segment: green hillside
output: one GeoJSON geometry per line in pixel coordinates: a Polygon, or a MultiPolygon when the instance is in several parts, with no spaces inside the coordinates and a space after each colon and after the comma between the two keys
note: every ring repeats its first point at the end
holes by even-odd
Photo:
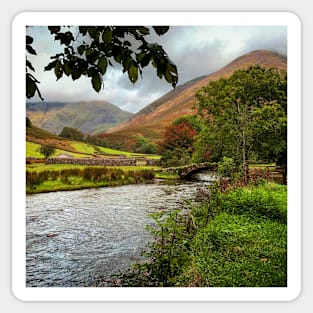
{"type": "Polygon", "coordinates": [[[90,102],[73,102],[69,103],[61,102],[32,102],[26,104],[26,111],[27,115],[35,126],[39,127],[55,134],[59,134],[65,126],[77,129],[87,134],[93,134],[105,131],[105,130],[129,119],[134,114],[122,110],[116,106],[108,102],[102,101],[94,101],[90,102]]]}
{"type": "Polygon", "coordinates": [[[75,141],[59,137],[47,131],[41,129],[35,126],[26,128],[26,157],[43,158],[43,156],[38,151],[41,145],[51,145],[56,148],[56,152],[55,156],[62,154],[68,154],[75,158],[88,157],[116,157],[122,155],[128,157],[133,157],[138,156],[151,158],[155,159],[159,159],[160,157],[156,155],[152,155],[135,153],[107,148],[90,144],[83,142],[75,141]]]}

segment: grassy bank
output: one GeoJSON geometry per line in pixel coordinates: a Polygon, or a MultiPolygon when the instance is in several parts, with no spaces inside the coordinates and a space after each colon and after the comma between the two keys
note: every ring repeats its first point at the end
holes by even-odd
{"type": "Polygon", "coordinates": [[[216,184],[211,188],[205,199],[198,206],[188,206],[181,210],[152,215],[155,223],[150,229],[155,238],[144,254],[147,258],[145,263],[136,264],[130,272],[117,275],[119,279],[111,282],[115,286],[173,286],[208,287],[285,287],[287,283],[287,186],[270,183],[261,185],[227,189],[223,193],[216,184]]]}
{"type": "Polygon", "coordinates": [[[155,173],[153,167],[93,167],[74,165],[65,165],[57,164],[53,165],[37,164],[32,164],[27,167],[26,176],[26,190],[27,194],[66,190],[74,190],[90,188],[125,185],[126,184],[133,184],[151,180],[155,177],[155,173]]]}

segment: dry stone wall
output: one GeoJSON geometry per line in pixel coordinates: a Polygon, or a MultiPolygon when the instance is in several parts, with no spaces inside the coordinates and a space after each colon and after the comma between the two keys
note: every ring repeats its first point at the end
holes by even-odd
{"type": "Polygon", "coordinates": [[[142,166],[147,165],[151,166],[155,166],[159,165],[159,160],[150,159],[146,158],[49,158],[44,162],[47,164],[68,164],[79,165],[102,166],[138,166],[138,165],[142,166]]]}

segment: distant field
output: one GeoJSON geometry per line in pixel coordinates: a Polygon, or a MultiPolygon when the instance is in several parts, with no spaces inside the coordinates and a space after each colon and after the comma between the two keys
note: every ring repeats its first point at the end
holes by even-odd
{"type": "MultiPolygon", "coordinates": [[[[35,143],[26,141],[26,157],[40,158],[44,158],[43,155],[38,152],[38,151],[41,146],[42,145],[35,143]]],[[[74,157],[79,158],[88,157],[88,155],[84,154],[76,153],[69,151],[60,149],[56,149],[56,154],[53,156],[57,156],[61,154],[70,154],[74,157]]]]}
{"type": "MultiPolygon", "coordinates": [[[[85,165],[61,164],[49,164],[39,163],[35,163],[33,164],[27,164],[26,169],[31,172],[34,171],[38,172],[45,171],[57,171],[67,169],[83,169],[91,166],[85,165]]],[[[160,169],[160,167],[154,166],[105,166],[108,168],[112,168],[121,169],[125,171],[136,171],[145,169],[150,170],[156,170],[160,169]]],[[[100,168],[103,166],[92,166],[95,168],[100,168]]]]}
{"type": "MultiPolygon", "coordinates": [[[[123,155],[127,157],[144,157],[152,159],[160,159],[160,156],[156,155],[142,154],[134,153],[107,148],[99,146],[94,146],[86,143],[73,141],[63,141],[68,143],[69,150],[61,149],[56,149],[56,153],[54,156],[61,154],[69,154],[76,158],[81,158],[92,157],[96,154],[105,154],[108,156],[116,156],[123,155]],[[77,152],[72,152],[74,150],[77,152]]],[[[41,145],[40,144],[27,141],[26,144],[26,157],[43,158],[43,157],[38,151],[41,145]]],[[[63,145],[66,147],[68,145],[63,145]]],[[[53,142],[50,143],[53,144],[53,142]]]]}
{"type": "Polygon", "coordinates": [[[96,151],[95,148],[91,145],[86,143],[80,142],[75,142],[71,143],[71,145],[75,150],[81,153],[93,154],[97,152],[96,151]]]}

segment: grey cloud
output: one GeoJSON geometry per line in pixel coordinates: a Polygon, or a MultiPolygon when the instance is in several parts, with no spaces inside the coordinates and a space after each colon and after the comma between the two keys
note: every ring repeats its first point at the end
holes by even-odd
{"type": "MultiPolygon", "coordinates": [[[[178,66],[179,78],[178,85],[182,84],[197,77],[211,73],[226,65],[234,59],[245,53],[259,49],[267,49],[282,53],[287,53],[287,29],[282,27],[191,27],[172,26],[165,35],[159,36],[152,32],[148,41],[161,44],[171,59],[178,66]]],[[[136,112],[173,88],[163,79],[159,79],[154,68],[150,65],[143,70],[143,75],[134,85],[129,81],[127,73],[123,73],[118,65],[113,69],[108,70],[104,78],[104,89],[98,95],[92,88],[89,80],[82,80],[71,82],[61,79],[56,83],[52,73],[35,71],[42,82],[41,88],[46,99],[63,101],[92,100],[105,100],[129,111],[136,112]]],[[[42,41],[40,52],[45,52],[48,56],[55,49],[47,44],[48,40],[44,35],[43,29],[38,29],[38,44],[42,41]]],[[[40,56],[36,59],[42,67],[44,61],[40,56]]]]}

